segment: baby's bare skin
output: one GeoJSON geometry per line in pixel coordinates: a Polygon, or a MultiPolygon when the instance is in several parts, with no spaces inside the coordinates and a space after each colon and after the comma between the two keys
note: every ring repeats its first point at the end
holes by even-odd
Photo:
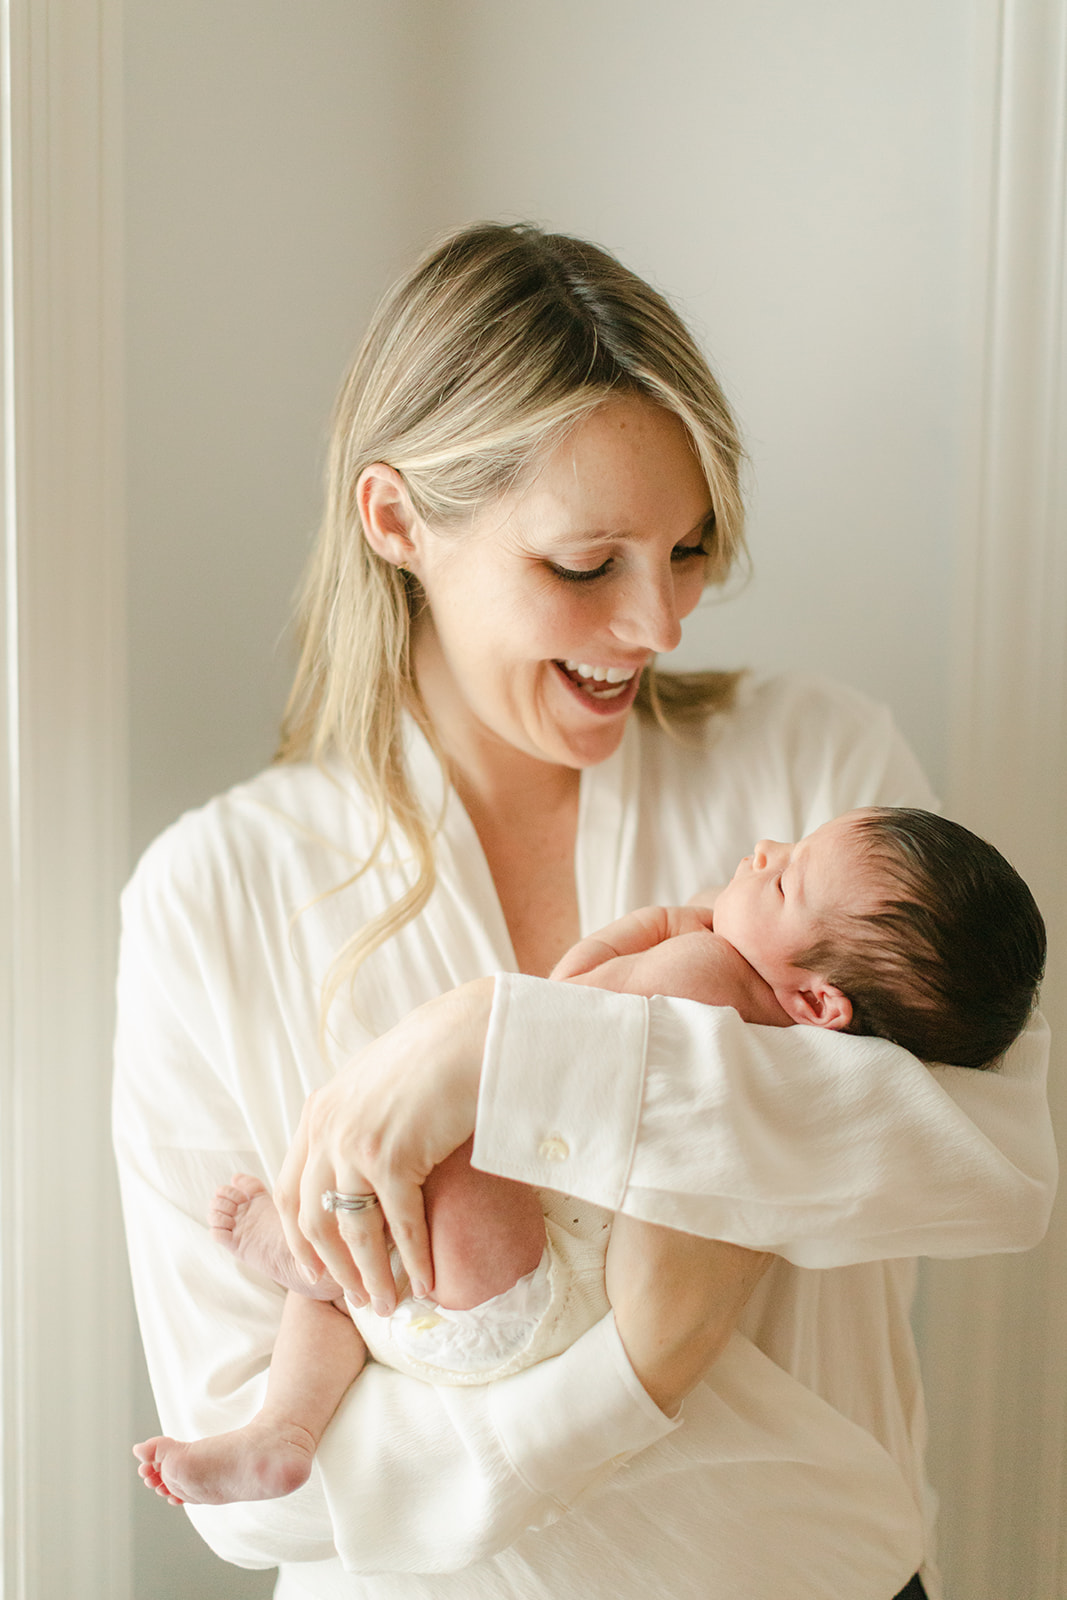
{"type": "Polygon", "coordinates": [[[778,1003],[770,987],[729,942],[713,931],[711,908],[692,905],[681,907],[651,906],[628,915],[574,946],[561,960],[551,975],[555,979],[618,992],[650,996],[658,994],[714,1005],[734,1007],[746,1022],[786,1027],[792,1020],[778,1003]]]}
{"type": "Polygon", "coordinates": [[[216,1192],[207,1216],[214,1239],[239,1259],[289,1291],[263,1408],[245,1427],[189,1443],[160,1435],[134,1446],[142,1480],[171,1504],[219,1504],[277,1498],[291,1493],[307,1481],[320,1437],[345,1389],[358,1373],[365,1356],[362,1340],[340,1302],[341,1290],[328,1276],[312,1286],[303,1278],[286,1244],[278,1214],[267,1188],[252,1174],[239,1174],[216,1192]],[[300,1359],[289,1363],[278,1353],[287,1342],[300,1359]]]}
{"type": "Polygon", "coordinates": [[[133,1447],[140,1464],[138,1471],[145,1484],[173,1505],[192,1504],[222,1504],[278,1498],[292,1493],[308,1480],[317,1444],[309,1430],[294,1421],[272,1415],[266,1406],[245,1428],[188,1443],[160,1436],[133,1447]]]}
{"type": "MultiPolygon", "coordinates": [[[[171,1504],[217,1504],[277,1498],[291,1493],[306,1482],[321,1435],[366,1355],[362,1340],[344,1308],[340,1288],[327,1276],[311,1286],[302,1276],[288,1248],[274,1201],[263,1183],[251,1174],[239,1174],[217,1190],[207,1215],[213,1238],[240,1260],[289,1290],[272,1362],[265,1406],[245,1427],[190,1443],[159,1435],[134,1447],[143,1481],[171,1504]]],[[[432,1173],[426,1185],[432,1235],[440,1240],[436,1296],[441,1305],[465,1308],[497,1295],[538,1265],[544,1248],[544,1217],[535,1191],[472,1169],[469,1142],[432,1173]]]]}
{"type": "Polygon", "coordinates": [[[327,1273],[313,1284],[305,1279],[287,1245],[277,1209],[266,1186],[253,1175],[241,1173],[234,1176],[229,1185],[220,1186],[209,1208],[208,1219],[213,1239],[243,1262],[283,1288],[317,1299],[335,1301],[342,1297],[342,1290],[327,1273]]]}

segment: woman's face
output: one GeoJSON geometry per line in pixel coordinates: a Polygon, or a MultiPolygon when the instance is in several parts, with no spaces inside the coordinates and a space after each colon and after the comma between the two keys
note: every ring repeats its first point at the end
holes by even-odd
{"type": "Polygon", "coordinates": [[[601,762],[618,747],[643,666],[654,653],[671,651],[681,639],[680,622],[697,604],[703,584],[712,499],[681,420],[646,400],[630,397],[606,402],[574,431],[546,461],[529,488],[489,505],[465,530],[418,530],[412,566],[428,598],[428,612],[415,627],[415,659],[419,682],[437,732],[453,757],[486,755],[486,744],[575,769],[601,762]]]}

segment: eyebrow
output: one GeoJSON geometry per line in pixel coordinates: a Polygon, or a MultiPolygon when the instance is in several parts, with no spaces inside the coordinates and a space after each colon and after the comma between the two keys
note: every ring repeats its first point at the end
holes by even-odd
{"type": "MultiPolygon", "coordinates": [[[[627,531],[616,529],[597,528],[559,535],[556,541],[560,546],[601,541],[615,541],[628,542],[640,536],[634,531],[627,531]]],[[[710,507],[708,511],[685,533],[681,535],[679,541],[698,533],[706,535],[715,529],[717,519],[714,507],[710,507]]]]}

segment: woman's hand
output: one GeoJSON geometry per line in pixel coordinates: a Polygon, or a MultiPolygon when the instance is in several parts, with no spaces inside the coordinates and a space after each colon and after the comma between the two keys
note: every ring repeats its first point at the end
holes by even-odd
{"type": "Polygon", "coordinates": [[[429,1172],[470,1136],[474,1128],[482,1060],[495,980],[484,977],[422,1005],[362,1051],[328,1084],[310,1095],[274,1193],[289,1246],[308,1279],[315,1282],[325,1268],[360,1305],[370,1300],[378,1312],[388,1315],[396,1306],[396,1291],[388,1255],[387,1226],[417,1295],[428,1293],[434,1282],[422,1187],[429,1172]],[[349,1194],[376,1194],[381,1204],[353,1213],[326,1213],[320,1197],[327,1188],[349,1194]]]}
{"type": "Polygon", "coordinates": [[[606,1285],[620,1338],[636,1375],[655,1403],[668,1415],[675,1416],[685,1396],[695,1387],[725,1347],[754,1288],[774,1257],[728,1243],[696,1237],[618,1214],[615,1219],[606,1262],[606,1285]]]}

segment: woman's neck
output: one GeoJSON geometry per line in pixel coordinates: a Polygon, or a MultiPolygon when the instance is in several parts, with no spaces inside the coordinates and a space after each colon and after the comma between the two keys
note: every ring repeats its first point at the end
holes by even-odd
{"type": "Polygon", "coordinates": [[[574,863],[580,788],[579,771],[534,756],[504,741],[454,702],[449,675],[434,670],[433,649],[422,642],[418,660],[421,694],[452,783],[478,836],[499,899],[519,970],[544,977],[580,934],[574,863]]]}

